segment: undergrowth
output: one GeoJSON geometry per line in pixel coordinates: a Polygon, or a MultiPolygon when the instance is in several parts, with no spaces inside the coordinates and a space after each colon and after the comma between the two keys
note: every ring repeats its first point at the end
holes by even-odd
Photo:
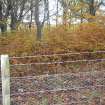
{"type": "Polygon", "coordinates": [[[37,41],[36,38],[35,32],[33,29],[31,32],[28,30],[21,31],[11,32],[6,33],[6,36],[5,34],[0,36],[0,54],[8,54],[11,56],[18,56],[27,55],[44,54],[60,53],[69,52],[86,51],[92,51],[101,50],[105,50],[105,26],[99,24],[93,23],[84,23],[86,24],[82,24],[77,27],[77,26],[73,28],[73,27],[64,28],[64,26],[52,27],[51,27],[49,31],[47,28],[44,30],[44,35],[42,39],[42,41],[37,41]]]}

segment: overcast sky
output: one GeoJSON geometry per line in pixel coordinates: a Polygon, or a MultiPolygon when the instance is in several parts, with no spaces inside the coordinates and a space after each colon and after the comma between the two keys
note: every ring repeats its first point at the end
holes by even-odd
{"type": "MultiPolygon", "coordinates": [[[[51,24],[55,24],[55,21],[56,17],[51,15],[54,14],[57,12],[56,9],[56,1],[58,0],[49,0],[50,3],[49,4],[50,16],[51,16],[50,19],[51,24]]],[[[59,15],[63,14],[62,13],[62,10],[59,4],[59,15]]],[[[30,22],[28,21],[29,19],[27,18],[31,16],[26,17],[28,16],[26,16],[24,20],[24,22],[30,22]]],[[[43,11],[41,11],[42,15],[40,16],[43,20],[43,11]]],[[[59,22],[61,22],[61,19],[59,19],[59,22]]],[[[30,15],[30,14],[29,13],[29,15],[30,15]]],[[[33,21],[34,21],[34,20],[33,19],[33,21]]]]}
{"type": "MultiPolygon", "coordinates": [[[[55,24],[56,20],[55,22],[56,17],[54,16],[52,16],[53,13],[54,15],[57,11],[56,10],[57,6],[56,8],[56,1],[58,0],[49,0],[50,3],[49,4],[50,9],[49,7],[50,12],[50,16],[51,16],[50,19],[51,24],[55,24]]],[[[62,13],[62,8],[60,7],[60,3],[59,6],[59,15],[63,14],[62,13]]],[[[103,6],[101,6],[101,8],[104,12],[105,11],[105,7],[103,6]]],[[[62,20],[59,16],[59,23],[63,22],[62,21],[62,20]]],[[[41,15],[41,18],[43,18],[43,15],[41,15]]],[[[27,22],[26,18],[24,21],[27,22]]],[[[41,12],[42,14],[44,13],[42,12],[41,12]]],[[[105,1],[105,0],[104,0],[104,1],[105,1]]]]}

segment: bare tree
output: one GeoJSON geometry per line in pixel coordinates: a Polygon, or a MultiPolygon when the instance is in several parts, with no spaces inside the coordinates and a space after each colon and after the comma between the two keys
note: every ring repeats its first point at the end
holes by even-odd
{"type": "Polygon", "coordinates": [[[59,0],[56,0],[56,12],[57,10],[56,19],[56,26],[58,26],[58,20],[59,8],[59,0]]]}
{"type": "Polygon", "coordinates": [[[7,0],[3,1],[5,0],[0,0],[0,28],[2,33],[6,32],[7,30],[7,20],[10,13],[11,7],[12,7],[11,4],[11,0],[7,0]]]}
{"type": "Polygon", "coordinates": [[[30,18],[29,28],[31,32],[32,23],[33,17],[33,8],[32,9],[31,8],[32,7],[33,7],[33,2],[33,0],[31,0],[30,7],[30,11],[31,11],[30,18]]]}
{"type": "Polygon", "coordinates": [[[46,0],[45,4],[46,2],[45,6],[46,4],[45,12],[46,10],[46,16],[47,14],[46,18],[47,16],[47,24],[50,30],[50,15],[49,4],[49,0],[46,0]]]}
{"type": "Polygon", "coordinates": [[[69,0],[60,0],[61,5],[63,9],[63,24],[66,25],[67,24],[67,20],[68,8],[69,0]]]}
{"type": "Polygon", "coordinates": [[[27,2],[27,0],[16,0],[12,1],[12,6],[13,4],[11,11],[11,15],[10,13],[11,17],[11,25],[10,23],[11,30],[16,30],[17,25],[21,22],[24,16],[25,16],[24,13],[25,12],[27,11],[26,7],[29,9],[27,13],[28,13],[30,9],[29,8],[26,4],[27,2]]]}
{"type": "Polygon", "coordinates": [[[44,27],[44,23],[45,23],[45,21],[47,21],[49,17],[48,17],[48,8],[46,8],[48,6],[48,0],[44,0],[42,1],[42,0],[37,0],[35,2],[36,5],[35,5],[35,11],[34,14],[35,14],[35,23],[36,23],[36,27],[37,27],[37,38],[38,40],[41,40],[42,37],[43,35],[43,27],[44,27]],[[43,8],[43,12],[42,12],[43,14],[40,14],[41,8],[43,8]],[[40,7],[42,7],[40,8],[40,7]],[[43,17],[43,18],[42,18],[43,17]]]}

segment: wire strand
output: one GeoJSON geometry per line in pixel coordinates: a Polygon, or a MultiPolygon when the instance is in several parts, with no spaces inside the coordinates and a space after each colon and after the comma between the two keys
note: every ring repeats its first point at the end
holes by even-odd
{"type": "Polygon", "coordinates": [[[67,88],[61,89],[61,88],[50,90],[34,91],[30,92],[28,92],[14,93],[11,94],[11,96],[20,96],[18,95],[22,96],[26,95],[24,96],[29,95],[38,95],[38,93],[43,93],[41,94],[48,92],[49,93],[53,93],[61,91],[69,91],[74,90],[79,92],[81,88],[82,89],[90,89],[103,88],[101,87],[105,88],[105,85],[95,85],[97,86],[93,86],[79,87],[67,88]]]}
{"type": "Polygon", "coordinates": [[[41,55],[29,56],[15,57],[17,56],[10,57],[10,59],[17,59],[30,58],[42,57],[46,57],[59,56],[72,55],[77,55],[86,54],[90,54],[101,53],[105,53],[105,51],[97,51],[93,52],[77,52],[71,53],[73,52],[68,53],[56,54],[52,54],[46,55],[48,54],[44,55],[41,55]]]}
{"type": "Polygon", "coordinates": [[[100,73],[100,72],[104,73],[105,71],[105,70],[100,70],[102,71],[96,71],[82,72],[74,73],[68,72],[70,73],[65,73],[61,74],[61,73],[56,74],[52,74],[48,75],[50,74],[42,75],[34,76],[30,76],[16,77],[11,77],[11,79],[32,79],[39,78],[50,77],[54,76],[52,77],[65,76],[63,75],[75,76],[85,75],[84,74],[86,75],[87,74],[91,74],[94,73],[92,74],[96,73],[100,73]]]}
{"type": "Polygon", "coordinates": [[[21,64],[14,64],[10,65],[11,67],[18,66],[26,66],[30,65],[28,66],[33,65],[45,65],[58,64],[71,63],[85,62],[92,62],[105,61],[105,59],[94,59],[88,60],[85,59],[81,60],[76,60],[72,61],[74,60],[67,61],[63,61],[49,62],[41,62],[37,63],[39,62],[35,63],[31,63],[21,64]]]}

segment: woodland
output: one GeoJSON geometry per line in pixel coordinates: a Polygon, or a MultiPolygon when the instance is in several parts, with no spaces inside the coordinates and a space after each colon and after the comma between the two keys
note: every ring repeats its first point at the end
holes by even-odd
{"type": "MultiPolygon", "coordinates": [[[[9,55],[8,62],[8,66],[6,61],[5,64],[1,63],[5,69],[7,64],[8,70],[8,73],[10,68],[10,88],[11,92],[10,96],[7,101],[11,98],[11,103],[3,104],[4,105],[64,105],[105,105],[105,0],[0,0],[0,55],[9,55]]],[[[2,92],[6,86],[2,88],[3,81],[0,81],[0,95],[2,92]]],[[[5,85],[9,80],[6,73],[5,81],[6,79],[5,85]]],[[[2,97],[0,97],[0,105],[2,105],[2,101],[2,97]]],[[[2,66],[0,72],[4,70],[2,66]]],[[[10,93],[6,91],[5,93],[10,93]]]]}
{"type": "Polygon", "coordinates": [[[105,50],[105,1],[103,0],[51,0],[0,0],[0,31],[1,29],[0,36],[0,54],[8,54],[11,56],[18,56],[29,55],[42,54],[63,53],[81,51],[90,51],[105,50]]]}

